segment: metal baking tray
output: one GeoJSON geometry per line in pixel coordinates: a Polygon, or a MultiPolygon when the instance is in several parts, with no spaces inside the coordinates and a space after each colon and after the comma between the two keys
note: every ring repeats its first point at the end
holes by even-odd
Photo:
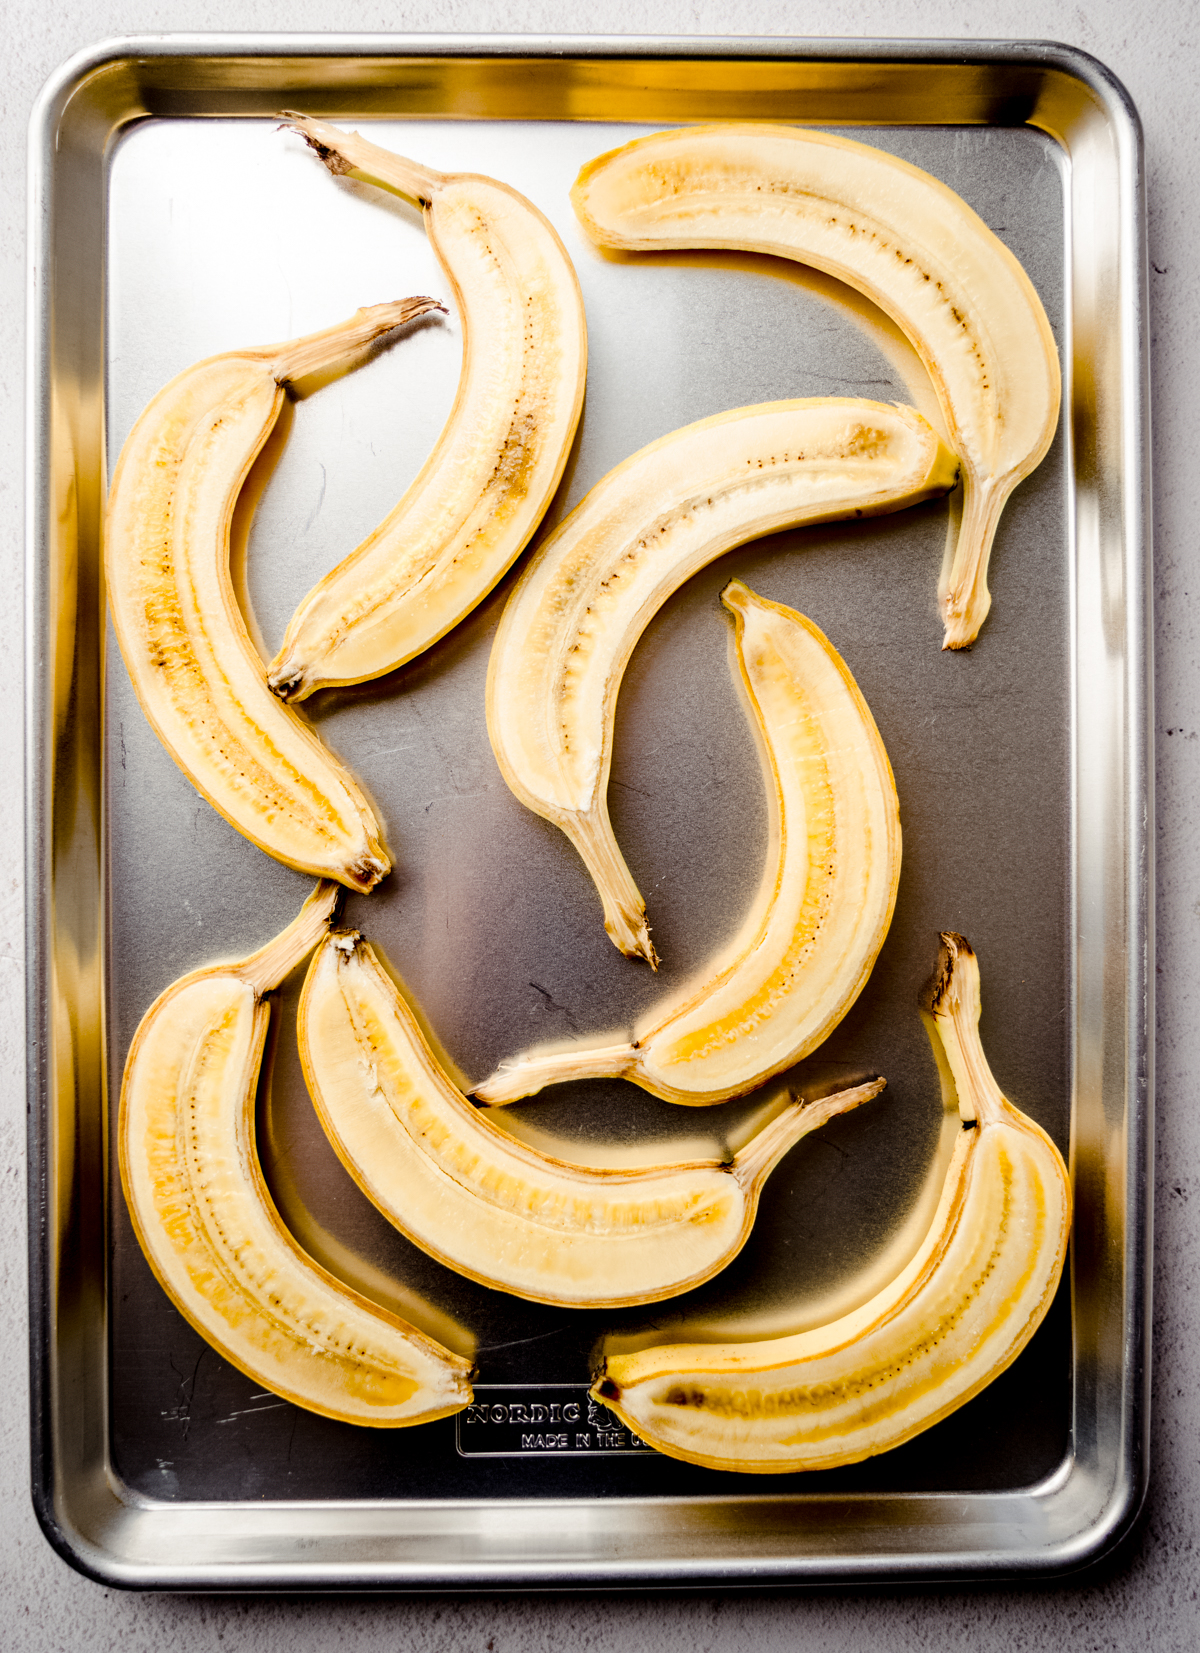
{"type": "MultiPolygon", "coordinates": [[[[1152,1017],[1151,732],[1143,199],[1138,121],[1119,84],[1085,55],[1053,44],[178,35],[112,42],[70,61],[42,94],[32,131],[28,810],[33,1489],[46,1536],[74,1566],[113,1585],[197,1589],[489,1589],[769,1584],[1069,1572],[1102,1554],[1133,1520],[1146,1478],[1152,1017]],[[758,878],[766,831],[759,762],[731,681],[719,589],[731,573],[815,618],[847,660],[876,715],[898,777],[906,856],[894,926],[865,993],[815,1062],[881,1069],[889,1091],[794,1151],[768,1184],[755,1234],[730,1269],[684,1299],[618,1315],[545,1309],[459,1279],[393,1233],[340,1170],[306,1101],[291,1031],[298,985],[284,989],[260,1133],[267,1176],[287,1221],[328,1268],[478,1360],[478,1404],[459,1418],[399,1432],[349,1428],[266,1395],[204,1345],[155,1285],[131,1234],[108,1146],[125,1049],[148,1002],[187,968],[261,944],[296,912],[309,883],[247,844],[197,796],[149,731],[105,625],[98,539],[107,475],[134,416],[166,378],[207,353],[297,335],[382,298],[446,289],[413,210],[326,172],[273,117],[288,106],[350,123],[433,166],[500,175],[548,213],[577,261],[592,346],[586,413],[550,523],[617,461],[658,435],[717,410],[783,396],[851,393],[933,406],[922,368],[884,316],[824,276],[749,255],[610,258],[585,243],[566,195],[584,159],[659,125],[738,117],[848,129],[927,168],[965,196],[1020,257],[1044,299],[1064,360],[1065,408],[1053,452],[1007,508],[992,566],[993,611],[975,649],[943,654],[933,596],[946,533],[945,501],[879,520],[779,535],[741,549],[689,583],[650,626],[623,688],[610,799],[619,838],[648,900],[664,970],[657,980],[609,946],[592,890],[565,839],[514,803],[492,759],[481,714],[484,669],[507,584],[441,644],[394,677],[310,703],[323,734],[360,775],[386,820],[399,872],[348,910],[399,970],[454,1063],[471,1080],[524,1044],[627,1023],[731,933],[758,878]],[[916,1246],[946,1159],[937,1083],[914,1003],[943,927],[964,930],[982,957],[985,1045],[1003,1088],[1068,1150],[1078,1199],[1069,1279],[1027,1352],[971,1404],[898,1451],[837,1472],[766,1479],[705,1471],[649,1452],[585,1395],[591,1359],[604,1335],[764,1336],[817,1323],[865,1298],[916,1246]]],[[[436,436],[454,395],[460,352],[453,320],[429,322],[294,408],[258,470],[238,530],[240,578],[255,619],[272,650],[298,597],[393,504],[436,436]]],[[[569,1088],[507,1114],[524,1138],[611,1164],[722,1150],[760,1101],[678,1110],[616,1081],[569,1088]]]]}

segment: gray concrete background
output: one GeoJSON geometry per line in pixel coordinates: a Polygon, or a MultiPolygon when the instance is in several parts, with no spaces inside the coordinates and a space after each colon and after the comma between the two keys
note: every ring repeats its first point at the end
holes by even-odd
{"type": "Polygon", "coordinates": [[[1200,1643],[1200,1378],[1200,1310],[1195,1292],[1200,1218],[1200,1109],[1192,1092],[1200,1051],[1196,979],[1200,965],[1200,713],[1200,660],[1195,649],[1200,600],[1195,420],[1200,354],[1200,107],[1200,5],[1061,0],[810,0],[661,0],[651,9],[630,0],[425,0],[425,4],[346,0],[332,13],[314,0],[62,1],[50,15],[32,0],[7,0],[2,34],[7,70],[0,91],[0,658],[8,698],[0,732],[0,986],[0,1642],[13,1649],[236,1650],[396,1649],[422,1653],[539,1653],[551,1649],[724,1653],[810,1647],[828,1653],[895,1653],[969,1645],[980,1653],[1003,1649],[1191,1649],[1200,1643]],[[303,1600],[140,1596],[105,1590],[73,1573],[44,1543],[29,1506],[26,1368],[20,689],[26,120],[37,91],[56,66],[80,47],[117,34],[268,29],[818,35],[1057,39],[1087,50],[1107,64],[1128,87],[1145,125],[1150,233],[1157,623],[1158,1061],[1153,1477],[1146,1513],[1125,1549],[1087,1582],[1031,1589],[632,1597],[303,1600]]]}

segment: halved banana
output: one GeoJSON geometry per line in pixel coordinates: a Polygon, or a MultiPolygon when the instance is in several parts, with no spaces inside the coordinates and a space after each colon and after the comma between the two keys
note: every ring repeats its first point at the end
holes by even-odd
{"type": "Polygon", "coordinates": [[[290,120],[335,174],[345,174],[421,202],[430,242],[453,288],[464,340],[458,395],[439,441],[414,482],[384,522],[317,585],[299,605],[268,676],[273,690],[286,699],[301,699],[324,685],[360,683],[404,664],[452,628],[490,591],[529,541],[559,484],[582,408],[587,362],[586,323],[576,273],[556,232],[535,206],[513,189],[489,177],[435,172],[318,120],[293,115],[290,120]]]}
{"type": "Polygon", "coordinates": [[[958,464],[925,420],[912,408],[851,399],[820,399],[765,404],[721,414],[676,431],[643,449],[607,474],[533,556],[505,608],[492,653],[486,691],[489,736],[505,780],[521,802],[560,827],[579,851],[603,900],[606,929],[622,952],[658,963],[645,920],[645,905],[611,831],[606,798],[618,688],[636,642],[665,599],[697,570],[749,539],[799,524],[892,512],[954,486],[958,464]]]}
{"type": "Polygon", "coordinates": [[[1071,1192],[1064,1161],[1046,1134],[1001,1095],[978,1040],[979,976],[976,958],[963,937],[945,932],[939,966],[926,993],[925,1009],[948,1107],[957,1102],[963,1126],[931,1229],[918,1253],[896,1279],[858,1310],[828,1325],[791,1337],[744,1344],[663,1346],[608,1359],[592,1392],[644,1440],[671,1456],[711,1467],[758,1473],[830,1468],[855,1462],[903,1443],[960,1407],[1008,1367],[1029,1341],[1051,1303],[1063,1268],[1071,1218],[1071,1192]]]}
{"type": "Polygon", "coordinates": [[[759,597],[735,579],[721,598],[735,617],[738,664],[769,768],[771,827],[766,869],[750,917],[704,984],[665,1009],[660,1006],[631,1043],[588,1048],[575,1045],[505,1064],[473,1093],[481,1103],[508,1103],[552,1083],[596,1076],[624,1077],[670,1102],[704,1106],[744,1093],[814,1050],[840,1022],[866,982],[891,921],[900,871],[901,837],[898,804],[890,763],[867,704],[841,658],[817,627],[797,612],[759,597]]]}
{"type": "Polygon", "coordinates": [[[937,179],[893,155],[841,137],[790,127],[733,123],[657,133],[595,158],[582,169],[571,196],[587,233],[602,245],[632,251],[735,247],[795,259],[830,273],[868,296],[904,330],[930,374],[964,477],[963,517],[953,564],[938,586],[947,648],[961,648],[974,641],[990,607],[986,570],[998,519],[1012,490],[1045,456],[1057,425],[1061,388],[1057,349],[1041,301],[1017,259],[963,200],[937,179]]]}
{"type": "Polygon", "coordinates": [[[144,1016],[129,1052],[121,1096],[119,1130],[120,1175],[135,1231],[152,1269],[178,1309],[221,1354],[262,1386],[312,1411],[353,1423],[392,1427],[427,1421],[462,1409],[472,1398],[469,1363],[338,1281],[304,1253],[284,1227],[264,1183],[255,1143],[255,1098],[271,1007],[264,997],[305,957],[325,931],[339,896],[335,883],[320,884],[295,921],[263,949],[242,962],[195,971],[169,987],[144,1016]]]}
{"type": "Polygon", "coordinates": [[[379,825],[356,782],[300,715],[280,705],[265,685],[264,670],[236,601],[229,572],[230,527],[238,495],[284,404],[283,382],[349,362],[374,338],[439,305],[424,297],[366,308],[344,323],[289,343],[212,357],[182,372],[153,398],[132,429],[116,466],[105,525],[105,568],[111,614],[124,659],[144,713],[176,762],[221,815],[266,853],[304,873],[332,877],[365,893],[391,868],[379,825]]]}
{"type": "Polygon", "coordinates": [[[762,1185],[787,1148],[828,1119],[879,1094],[881,1079],[821,1099],[792,1102],[726,1164],[710,1161],[634,1170],[589,1169],[543,1155],[500,1130],[468,1102],[442,1071],[394,984],[357,932],[332,932],[310,965],[299,1010],[298,1035],[303,1068],[321,1123],[344,1165],[370,1199],[413,1242],[458,1273],[518,1296],[566,1307],[609,1307],[654,1302],[700,1285],[731,1261],[750,1234],[762,1185]]]}

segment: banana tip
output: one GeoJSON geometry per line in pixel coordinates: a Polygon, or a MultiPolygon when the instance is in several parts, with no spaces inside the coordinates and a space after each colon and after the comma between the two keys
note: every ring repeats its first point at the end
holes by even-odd
{"type": "Polygon", "coordinates": [[[648,963],[653,972],[657,973],[661,961],[644,927],[634,938],[627,940],[618,939],[609,929],[610,935],[624,956],[633,959],[641,959],[648,963]]]}
{"type": "Polygon", "coordinates": [[[303,671],[298,668],[290,670],[285,668],[278,671],[274,670],[269,674],[267,680],[269,688],[281,700],[287,702],[304,698],[303,691],[303,671]]]}
{"type": "Polygon", "coordinates": [[[977,641],[991,605],[990,595],[984,590],[983,599],[967,597],[957,588],[939,594],[944,626],[943,651],[956,651],[968,649],[977,641]]]}
{"type": "Polygon", "coordinates": [[[869,1091],[869,1095],[862,1095],[861,1100],[866,1101],[881,1093],[887,1086],[887,1078],[876,1071],[861,1070],[850,1074],[835,1072],[826,1074],[789,1090],[791,1102],[803,1106],[809,1106],[834,1097],[869,1091]]]}
{"type": "Polygon", "coordinates": [[[344,881],[348,886],[363,894],[370,893],[375,887],[391,870],[391,862],[370,854],[364,854],[347,869],[344,881]]]}
{"type": "Polygon", "coordinates": [[[297,112],[284,110],[280,130],[289,130],[297,132],[334,175],[344,175],[353,171],[353,165],[338,150],[323,142],[308,128],[311,118],[297,112]]]}
{"type": "Polygon", "coordinates": [[[505,1098],[496,1098],[491,1092],[489,1087],[495,1084],[504,1071],[499,1069],[497,1074],[493,1075],[471,1091],[468,1095],[469,1102],[477,1109],[486,1110],[503,1105],[505,1098]]]}
{"type": "Polygon", "coordinates": [[[747,599],[753,595],[741,579],[734,578],[727,583],[720,593],[721,602],[727,609],[736,614],[743,614],[747,599]]]}
{"type": "Polygon", "coordinates": [[[958,958],[973,957],[973,950],[966,938],[957,932],[941,932],[939,956],[933,972],[923,988],[919,998],[920,1007],[931,1015],[935,1015],[951,988],[958,958]]]}

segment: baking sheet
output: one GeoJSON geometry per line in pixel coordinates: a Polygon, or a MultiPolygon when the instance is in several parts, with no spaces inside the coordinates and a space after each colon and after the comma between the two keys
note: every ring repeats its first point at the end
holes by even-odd
{"type": "MultiPolygon", "coordinates": [[[[259,1131],[267,1177],[286,1220],[327,1267],[478,1361],[481,1404],[548,1409],[584,1386],[601,1338],[770,1336],[818,1323],[864,1299],[916,1249],[945,1163],[940,1095],[914,1004],[943,927],[965,931],[982,959],[985,1046],[1003,1089],[1069,1150],[1082,1115],[1080,1036],[1114,1049],[1111,1008],[1089,1027],[1079,983],[1094,958],[1140,1024],[1145,908],[1105,917],[1106,885],[1086,868],[1093,809],[1121,824],[1125,896],[1144,888],[1136,732],[1104,691],[1114,653],[1125,699],[1143,691],[1136,533],[1099,488],[1100,537],[1126,529],[1120,598],[1092,625],[1080,511],[1091,500],[1078,439],[1079,155],[1055,133],[986,116],[947,124],[932,71],[906,119],[852,132],[925,167],[961,193],[1021,258],[1045,303],[1077,394],[1049,456],[1005,511],[992,568],[993,612],[971,652],[943,654],[933,595],[947,530],[944,501],[876,521],[780,534],[725,557],[670,600],[639,644],[621,694],[609,806],[666,962],[658,978],[614,952],[593,892],[567,841],[512,800],[492,759],[483,720],[483,674],[507,584],[430,653],[390,678],[309,702],[324,738],[352,765],[385,819],[398,873],[347,913],[385,953],[467,1081],[533,1041],[624,1026],[702,963],[738,923],[761,869],[766,818],[758,760],[732,681],[720,588],[733,575],[816,620],[855,672],[889,749],[901,802],[905,854],[895,921],[866,991],[832,1039],[807,1064],[887,1073],[885,1097],[808,1139],[769,1180],[752,1240],[733,1265],[698,1292],[642,1310],[576,1313],[527,1303],[460,1279],[394,1233],[337,1164],[306,1098],[294,1045],[295,980],[283,994],[259,1131]],[[1100,914],[1099,955],[1083,947],[1085,913],[1100,914]]],[[[1079,1427],[1095,1428],[1080,1351],[1078,1243],[1074,1345],[1069,1286],[1019,1362],[976,1401],[901,1450],[844,1470],[762,1484],[610,1444],[612,1429],[520,1429],[511,1448],[475,1451],[464,1419],[399,1431],[359,1431],[268,1396],[204,1345],[154,1283],[130,1230],[109,1155],[108,1391],[98,1425],[106,1484],[140,1523],[141,1562],[63,1540],[73,1559],[126,1582],[350,1583],[385,1582],[574,1581],[822,1576],[1062,1565],[1062,1535],[1035,1535],[1053,1497],[1080,1486],[1079,1427]],[[223,1508],[234,1531],[263,1500],[281,1517],[277,1537],[197,1561],[168,1537],[223,1508]],[[378,1541],[397,1514],[406,1530],[432,1507],[463,1553],[447,1562],[378,1541]],[[289,1535],[316,1500],[343,1559],[296,1560],[289,1535]],[[1002,1512],[1025,1502],[1020,1540],[1001,1542],[1002,1512]],[[600,1532],[634,1506],[624,1551],[600,1532]]],[[[705,74],[722,98],[766,69],[719,57],[676,65],[676,92],[650,87],[645,120],[567,118],[546,86],[575,83],[603,108],[592,47],[547,77],[494,56],[406,58],[388,109],[360,117],[375,58],[328,55],[335,102],[374,140],[445,170],[487,170],[525,192],[558,227],[581,275],[591,350],[585,417],[548,528],[619,459],[668,430],[728,407],[790,395],[864,395],[936,408],[916,356],[880,314],[829,279],[761,257],[695,254],[631,260],[597,253],[576,229],[566,192],[583,160],[671,119],[704,118],[705,74]]],[[[296,63],[263,60],[253,111],[221,58],[180,43],[156,65],[191,101],[114,127],[97,173],[106,221],[89,266],[104,290],[103,421],[108,467],[149,395],[200,356],[316,329],[367,302],[446,287],[413,209],[326,172],[266,111],[295,99],[296,63]]],[[[84,768],[102,752],[103,1018],[107,1095],[115,1099],[132,1030],[160,989],[189,968],[256,947],[293,917],[310,882],[262,857],[200,799],[149,730],[109,638],[102,731],[75,732],[84,768]]],[[[454,322],[422,322],[363,367],[295,406],[252,479],[240,565],[247,601],[270,653],[301,595],[390,508],[434,441],[454,394],[460,354],[454,322]]],[[[505,1112],[509,1129],[542,1147],[597,1163],[657,1162],[726,1149],[764,1100],[682,1111],[616,1081],[568,1087],[505,1112]]],[[[1101,1173],[1127,1242],[1144,1215],[1145,1186],[1129,1177],[1145,1124],[1122,1074],[1123,1115],[1102,1134],[1101,1173]]],[[[103,1188],[103,1155],[78,1106],[76,1193],[103,1188]]],[[[1136,481],[1136,394],[1126,391],[1117,485],[1136,481]]],[[[626,105],[648,64],[663,78],[668,52],[605,69],[626,105]]],[[[861,123],[871,103],[831,80],[826,114],[861,123]]],[[[97,609],[81,601],[73,657],[100,642],[97,609]]],[[[1108,1465],[1131,1479],[1134,1452],[1127,1428],[1108,1465]]],[[[298,106],[338,116],[328,85],[298,106]]],[[[1119,1380],[1137,1387],[1136,1355],[1123,1355],[1119,1380]]],[[[1097,246],[1087,279],[1108,271],[1097,246]]]]}

